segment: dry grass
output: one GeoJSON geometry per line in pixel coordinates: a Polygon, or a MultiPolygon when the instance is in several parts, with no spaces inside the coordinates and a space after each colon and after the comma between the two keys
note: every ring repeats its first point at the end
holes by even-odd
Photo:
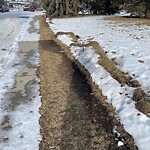
{"type": "Polygon", "coordinates": [[[41,23],[40,28],[41,39],[40,44],[40,73],[41,85],[42,105],[40,110],[41,116],[40,122],[41,128],[42,140],[40,144],[40,150],[48,150],[52,149],[59,150],[107,150],[105,149],[114,150],[124,150],[129,149],[136,150],[134,143],[133,145],[133,140],[123,129],[114,116],[114,110],[111,105],[110,105],[104,101],[105,98],[92,82],[90,80],[88,72],[76,61],[74,59],[71,55],[68,47],[59,41],[55,39],[55,36],[51,30],[50,30],[45,22],[44,18],[41,17],[40,20],[41,23]],[[115,136],[112,132],[114,125],[117,125],[119,129],[118,129],[124,137],[125,141],[125,145],[119,148],[115,140],[115,136]],[[87,83],[87,79],[85,78],[89,78],[89,82],[93,88],[93,93],[90,87],[87,83]],[[84,76],[80,71],[81,70],[88,76],[84,76]],[[67,55],[74,63],[71,62],[66,56],[67,55]]]}
{"type": "MultiPolygon", "coordinates": [[[[101,56],[101,59],[99,60],[99,64],[103,66],[110,74],[113,78],[117,80],[122,85],[126,84],[131,87],[137,87],[137,89],[134,94],[133,96],[133,100],[136,101],[136,105],[137,109],[138,109],[142,112],[147,115],[150,111],[150,103],[148,101],[148,95],[143,91],[144,94],[137,94],[140,92],[136,92],[136,91],[140,91],[138,90],[141,85],[140,84],[137,80],[133,80],[132,77],[131,77],[122,71],[117,67],[117,62],[116,64],[115,60],[110,60],[107,56],[107,55],[97,42],[90,42],[87,44],[80,44],[75,42],[70,45],[71,46],[87,47],[92,46],[95,51],[101,56]],[[139,100],[140,98],[140,102],[139,100]]],[[[69,35],[73,40],[75,36],[76,37],[77,36],[73,34],[75,33],[70,32],[69,35]]],[[[77,64],[78,64],[70,54],[66,51],[67,55],[77,64]]],[[[80,68],[85,75],[88,76],[89,80],[91,80],[89,75],[81,68],[80,68]]],[[[68,33],[62,32],[61,31],[61,35],[63,34],[68,35],[68,33]]],[[[58,36],[59,34],[56,34],[56,38],[58,36]]],[[[134,20],[137,20],[135,17],[134,20]]],[[[146,21],[149,19],[145,19],[146,21]]],[[[112,17],[110,18],[115,18],[113,17],[112,17]]],[[[79,65],[78,65],[79,67],[81,66],[79,65]]],[[[59,44],[61,43],[60,41],[59,44]]],[[[116,18],[118,18],[117,16],[116,18]]],[[[66,49],[66,47],[64,48],[66,49]]]]}
{"type": "Polygon", "coordinates": [[[138,25],[146,25],[150,26],[150,19],[140,18],[132,18],[124,17],[117,16],[113,17],[107,17],[105,18],[106,20],[115,21],[118,23],[134,23],[138,25]]]}

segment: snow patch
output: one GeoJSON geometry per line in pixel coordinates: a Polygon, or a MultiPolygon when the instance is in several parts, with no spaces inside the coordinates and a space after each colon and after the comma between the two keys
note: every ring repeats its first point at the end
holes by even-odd
{"type": "MultiPolygon", "coordinates": [[[[145,25],[139,26],[134,23],[120,23],[116,24],[115,22],[106,20],[104,16],[98,16],[94,17],[73,18],[57,19],[53,19],[53,24],[49,24],[55,33],[60,32],[72,32],[76,35],[79,35],[81,38],[77,41],[80,43],[87,43],[90,36],[93,41],[97,41],[107,53],[107,55],[110,59],[115,58],[118,64],[118,67],[126,73],[133,77],[133,79],[137,80],[141,83],[142,87],[145,91],[149,91],[150,79],[150,66],[149,62],[150,58],[149,48],[150,38],[150,27],[145,25]]],[[[119,117],[120,121],[123,125],[126,131],[133,136],[136,144],[140,150],[150,150],[150,118],[145,115],[135,108],[135,103],[132,99],[134,88],[130,87],[126,85],[122,87],[119,82],[112,78],[108,72],[104,68],[98,64],[98,60],[102,58],[98,55],[92,47],[83,47],[71,46],[71,52],[76,59],[88,70],[93,80],[98,86],[101,89],[104,96],[107,96],[108,103],[111,103],[116,110],[116,112],[119,117]]],[[[62,36],[58,39],[70,46],[71,39],[65,36],[62,36]]],[[[118,141],[118,146],[123,145],[122,141],[118,141]]]]}

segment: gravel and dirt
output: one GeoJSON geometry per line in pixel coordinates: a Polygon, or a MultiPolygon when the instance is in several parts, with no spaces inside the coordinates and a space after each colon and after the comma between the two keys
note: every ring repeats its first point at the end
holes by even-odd
{"type": "Polygon", "coordinates": [[[40,89],[42,98],[42,105],[40,109],[41,116],[40,120],[42,140],[40,144],[40,150],[48,150],[52,149],[57,150],[120,150],[133,150],[137,149],[130,135],[126,133],[121,125],[115,116],[114,110],[112,106],[105,102],[105,98],[97,88],[91,82],[86,72],[78,63],[73,61],[67,52],[66,48],[62,43],[58,42],[54,34],[45,22],[45,18],[42,16],[38,19],[40,19],[40,40],[39,44],[40,54],[40,75],[41,85],[40,89]],[[118,147],[118,144],[123,142],[123,145],[118,147]]]}

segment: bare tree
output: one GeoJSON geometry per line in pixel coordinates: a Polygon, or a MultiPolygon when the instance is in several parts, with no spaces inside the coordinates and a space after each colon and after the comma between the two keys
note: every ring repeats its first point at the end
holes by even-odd
{"type": "Polygon", "coordinates": [[[150,18],[150,0],[145,0],[145,16],[146,18],[150,18]]]}
{"type": "Polygon", "coordinates": [[[4,0],[0,0],[0,5],[4,5],[5,3],[5,1],[4,0]]]}

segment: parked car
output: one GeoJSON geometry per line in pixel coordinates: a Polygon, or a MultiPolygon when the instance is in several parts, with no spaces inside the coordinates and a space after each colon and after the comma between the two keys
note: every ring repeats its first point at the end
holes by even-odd
{"type": "Polygon", "coordinates": [[[31,9],[28,7],[24,7],[23,11],[29,11],[31,9]]]}
{"type": "Polygon", "coordinates": [[[30,10],[31,12],[35,12],[35,9],[31,7],[30,10]]]}
{"type": "Polygon", "coordinates": [[[8,7],[4,7],[4,12],[9,12],[9,8],[8,7]]]}
{"type": "Polygon", "coordinates": [[[34,8],[30,7],[24,7],[23,11],[29,11],[34,12],[36,10],[34,8]]]}
{"type": "Polygon", "coordinates": [[[3,5],[0,5],[0,12],[3,12],[1,13],[5,12],[9,12],[9,8],[3,5]]]}
{"type": "Polygon", "coordinates": [[[1,4],[0,7],[0,12],[4,12],[3,6],[1,4]]]}

